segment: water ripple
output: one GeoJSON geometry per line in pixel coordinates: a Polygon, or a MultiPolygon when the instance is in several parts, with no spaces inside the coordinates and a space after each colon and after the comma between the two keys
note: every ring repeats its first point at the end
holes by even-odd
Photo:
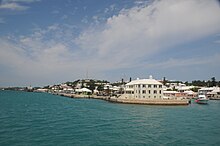
{"type": "Polygon", "coordinates": [[[18,92],[2,92],[0,100],[0,145],[66,145],[88,145],[92,146],[115,145],[125,146],[136,145],[195,145],[220,145],[219,134],[220,136],[220,126],[218,123],[220,119],[220,101],[210,101],[209,106],[202,106],[195,104],[183,107],[135,105],[113,104],[104,101],[84,99],[73,99],[47,94],[41,94],[18,92]]]}

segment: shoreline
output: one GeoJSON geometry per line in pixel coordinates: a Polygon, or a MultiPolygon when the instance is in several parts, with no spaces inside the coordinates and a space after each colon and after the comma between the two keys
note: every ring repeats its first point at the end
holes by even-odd
{"type": "Polygon", "coordinates": [[[151,105],[156,105],[173,106],[186,106],[192,103],[190,99],[181,99],[183,100],[177,99],[147,99],[143,100],[139,99],[134,99],[118,98],[114,96],[106,96],[88,95],[76,94],[64,93],[60,93],[42,92],[33,92],[36,93],[47,93],[49,94],[61,96],[71,98],[86,99],[84,98],[91,99],[95,99],[104,100],[108,102],[122,104],[128,104],[151,105]]]}
{"type": "Polygon", "coordinates": [[[162,105],[173,106],[184,105],[188,105],[190,104],[190,100],[186,99],[182,100],[174,99],[165,99],[157,100],[159,99],[151,100],[147,100],[129,99],[123,99],[117,98],[113,96],[112,97],[106,96],[89,95],[72,94],[62,93],[50,93],[52,94],[66,97],[73,98],[82,98],[97,99],[104,100],[112,103],[129,104],[133,104],[150,105],[162,105]]]}

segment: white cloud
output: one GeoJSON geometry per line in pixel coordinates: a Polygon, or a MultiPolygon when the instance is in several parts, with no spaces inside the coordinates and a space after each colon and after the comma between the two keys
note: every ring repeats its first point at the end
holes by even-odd
{"type": "Polygon", "coordinates": [[[91,52],[96,52],[96,56],[116,64],[118,68],[122,64],[128,67],[139,63],[142,59],[159,52],[164,51],[177,45],[197,40],[220,32],[220,8],[217,1],[212,0],[208,1],[204,0],[184,1],[167,0],[162,1],[156,1],[149,5],[145,6],[137,6],[130,9],[121,10],[120,14],[113,16],[107,20],[103,27],[97,28],[91,28],[82,33],[76,41],[77,44],[82,48],[91,52]]]}
{"type": "Polygon", "coordinates": [[[89,16],[84,16],[86,17],[83,17],[81,21],[82,23],[87,24],[89,22],[88,17],[89,16]]]}
{"type": "Polygon", "coordinates": [[[216,43],[220,44],[220,40],[215,40],[217,41],[213,41],[216,43]]]}
{"type": "Polygon", "coordinates": [[[115,4],[111,4],[113,5],[110,5],[110,10],[113,11],[116,9],[116,5],[115,4]]]}
{"type": "Polygon", "coordinates": [[[150,68],[159,68],[166,69],[180,67],[199,66],[198,65],[206,66],[211,65],[218,66],[220,61],[220,54],[213,54],[215,55],[207,56],[203,56],[201,60],[201,57],[187,58],[184,59],[180,58],[169,58],[169,59],[162,62],[156,63],[152,63],[146,64],[144,65],[150,68]]]}
{"type": "MultiPolygon", "coordinates": [[[[7,77],[1,77],[1,79],[6,78],[9,80],[15,76],[19,76],[21,84],[21,80],[25,80],[27,85],[29,81],[39,85],[45,84],[56,82],[60,77],[65,80],[64,74],[70,77],[72,72],[75,68],[74,64],[70,61],[74,61],[70,58],[74,57],[72,56],[68,48],[63,44],[58,42],[53,44],[53,43],[44,44],[43,42],[35,40],[31,38],[25,38],[19,43],[12,40],[1,39],[0,43],[1,45],[0,52],[1,50],[0,57],[0,66],[4,66],[10,69],[6,72],[13,72],[12,76],[7,75],[7,77]],[[40,45],[38,47],[33,45],[40,45]],[[27,47],[30,46],[30,48],[27,47]]],[[[13,84],[13,82],[10,83],[13,84]]]]}
{"type": "MultiPolygon", "coordinates": [[[[170,56],[174,59],[168,59],[162,62],[158,62],[154,63],[149,61],[148,57],[154,58],[158,58],[161,53],[166,51],[175,46],[177,46],[174,51],[178,51],[178,46],[182,44],[197,40],[220,33],[220,9],[217,1],[212,0],[208,1],[204,0],[185,1],[167,0],[162,1],[156,1],[148,5],[136,6],[130,9],[124,9],[117,15],[110,17],[105,23],[95,27],[91,27],[84,31],[76,38],[73,31],[75,26],[55,24],[44,29],[38,28],[34,29],[33,34],[16,37],[0,38],[0,65],[9,67],[12,73],[11,76],[0,77],[9,79],[16,75],[17,79],[30,82],[37,84],[45,84],[69,80],[73,80],[79,78],[83,78],[87,68],[92,77],[99,78],[112,71],[125,69],[143,68],[158,69],[168,69],[172,68],[212,64],[214,66],[220,67],[216,62],[219,62],[219,55],[215,56],[201,57],[204,58],[201,62],[199,57],[182,59],[170,56]]],[[[88,17],[86,16],[83,21],[87,22],[88,17]]],[[[93,17],[94,21],[99,17],[93,17]]]]}
{"type": "Polygon", "coordinates": [[[38,2],[42,0],[2,0],[2,3],[6,3],[15,2],[22,2],[27,3],[38,2]]]}
{"type": "Polygon", "coordinates": [[[117,4],[114,4],[110,5],[110,6],[105,8],[104,11],[104,13],[108,15],[110,13],[117,11],[118,9],[116,5],[117,4]]]}
{"type": "Polygon", "coordinates": [[[30,7],[27,6],[24,6],[23,3],[29,3],[38,2],[42,0],[2,0],[0,4],[0,9],[5,9],[14,10],[21,11],[26,10],[30,7]]]}
{"type": "Polygon", "coordinates": [[[138,0],[134,1],[134,4],[139,5],[146,5],[150,3],[152,1],[141,0],[138,0]]]}
{"type": "Polygon", "coordinates": [[[17,36],[0,37],[0,64],[1,68],[8,68],[8,70],[2,70],[0,80],[2,85],[6,82],[9,84],[17,84],[12,81],[18,80],[20,86],[23,81],[27,81],[23,85],[31,84],[30,83],[37,85],[42,85],[66,81],[70,79],[74,79],[86,77],[81,74],[93,65],[88,62],[92,60],[86,60],[87,56],[84,56],[84,51],[78,50],[72,50],[73,42],[74,41],[70,39],[74,37],[71,31],[73,30],[74,26],[62,25],[56,24],[49,26],[45,29],[35,28],[33,33],[30,35],[15,37],[17,36]],[[3,71],[6,71],[5,76],[3,76],[3,71]],[[11,74],[8,73],[11,72],[11,74]]]}
{"type": "Polygon", "coordinates": [[[28,9],[30,7],[19,5],[21,4],[15,3],[4,3],[6,4],[1,4],[0,7],[0,9],[5,9],[16,10],[20,11],[28,9]]]}

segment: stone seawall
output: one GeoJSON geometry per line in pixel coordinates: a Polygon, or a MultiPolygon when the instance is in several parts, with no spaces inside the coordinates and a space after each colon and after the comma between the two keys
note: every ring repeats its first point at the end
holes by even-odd
{"type": "Polygon", "coordinates": [[[187,105],[189,104],[189,100],[183,99],[185,100],[169,100],[171,99],[167,100],[169,99],[153,100],[147,100],[149,99],[144,100],[130,99],[122,99],[113,98],[109,99],[110,102],[114,102],[128,104],[140,104],[155,105],[187,105]]]}
{"type": "Polygon", "coordinates": [[[60,93],[56,93],[56,95],[58,95],[73,98],[85,98],[98,99],[105,100],[111,102],[127,104],[138,104],[155,105],[188,105],[190,103],[189,100],[185,99],[180,100],[172,99],[147,99],[143,100],[139,99],[130,99],[118,98],[106,96],[89,95],[75,94],[60,93]]]}
{"type": "Polygon", "coordinates": [[[103,96],[91,95],[77,94],[63,93],[52,93],[55,95],[63,96],[71,98],[86,98],[99,99],[108,100],[109,98],[109,96],[103,96]]]}

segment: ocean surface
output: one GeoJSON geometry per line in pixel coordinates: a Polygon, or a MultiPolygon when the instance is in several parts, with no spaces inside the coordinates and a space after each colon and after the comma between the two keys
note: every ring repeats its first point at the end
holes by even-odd
{"type": "Polygon", "coordinates": [[[48,146],[61,145],[66,146],[70,145],[83,146],[140,146],[145,145],[154,146],[179,146],[184,145],[203,146],[220,145],[220,101],[209,101],[209,105],[201,105],[194,103],[188,106],[160,106],[140,105],[122,104],[110,103],[105,101],[92,99],[75,99],[52,95],[45,93],[33,93],[17,91],[0,91],[0,145],[3,146],[34,146],[43,145],[48,146]]]}

